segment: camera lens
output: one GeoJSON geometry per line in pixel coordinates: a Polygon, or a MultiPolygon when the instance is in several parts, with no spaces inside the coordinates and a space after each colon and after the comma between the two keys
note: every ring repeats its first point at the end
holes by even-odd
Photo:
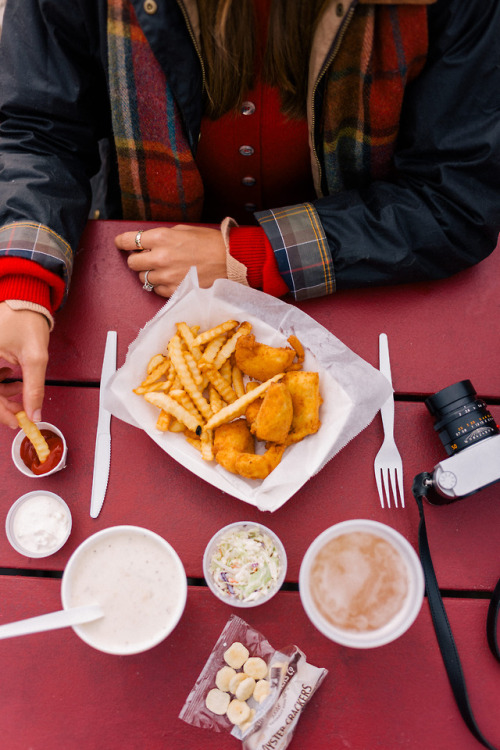
{"type": "Polygon", "coordinates": [[[496,434],[500,434],[500,430],[484,401],[478,398],[470,380],[463,380],[440,391],[427,399],[425,404],[431,414],[436,419],[433,430],[437,431],[448,455],[452,455],[484,439],[496,434]]]}

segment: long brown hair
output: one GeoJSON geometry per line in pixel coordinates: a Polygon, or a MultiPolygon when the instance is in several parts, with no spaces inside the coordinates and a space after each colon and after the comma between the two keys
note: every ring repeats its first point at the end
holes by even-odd
{"type": "MultiPolygon", "coordinates": [[[[256,46],[254,8],[253,0],[199,0],[200,34],[202,55],[205,67],[206,95],[205,113],[214,120],[230,110],[237,111],[242,103],[245,92],[253,87],[256,46]]],[[[265,82],[280,89],[282,101],[282,111],[290,117],[305,117],[309,54],[317,19],[328,0],[272,0],[271,4],[267,40],[262,66],[262,77],[265,82]]]]}

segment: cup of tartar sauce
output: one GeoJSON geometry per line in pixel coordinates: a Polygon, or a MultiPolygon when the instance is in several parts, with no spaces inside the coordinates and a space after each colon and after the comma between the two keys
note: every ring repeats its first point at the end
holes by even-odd
{"type": "Polygon", "coordinates": [[[21,496],[11,507],[6,518],[6,535],[13,548],[22,555],[32,558],[39,558],[51,555],[58,551],[66,542],[70,534],[72,526],[72,517],[69,507],[62,498],[54,493],[46,491],[32,491],[21,496]]]}
{"type": "Polygon", "coordinates": [[[65,468],[67,456],[67,445],[63,434],[59,428],[49,422],[37,422],[36,424],[49,445],[50,454],[45,463],[40,465],[34,448],[23,430],[19,431],[14,438],[11,451],[13,462],[19,471],[30,478],[39,478],[48,476],[65,468]]]}

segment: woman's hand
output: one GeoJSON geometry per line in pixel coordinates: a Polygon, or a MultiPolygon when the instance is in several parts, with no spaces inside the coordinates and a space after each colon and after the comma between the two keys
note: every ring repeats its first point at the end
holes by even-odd
{"type": "MultiPolygon", "coordinates": [[[[15,429],[19,426],[14,414],[23,407],[29,418],[36,422],[41,420],[41,410],[44,396],[45,374],[48,361],[49,328],[47,320],[42,314],[28,310],[13,310],[4,302],[0,302],[0,358],[14,365],[20,365],[24,382],[4,383],[0,382],[0,422],[15,429]],[[23,406],[9,398],[22,392],[23,406]]],[[[10,376],[12,372],[9,367],[1,367],[0,372],[0,381],[10,376]]]]}
{"type": "Polygon", "coordinates": [[[154,293],[164,297],[170,297],[192,266],[196,266],[200,287],[205,288],[210,287],[217,278],[226,278],[226,250],[221,230],[197,226],[177,225],[171,228],[160,227],[144,230],[141,237],[142,251],[138,250],[135,241],[137,231],[126,232],[117,236],[114,241],[118,249],[131,251],[128,260],[129,267],[138,274],[140,280],[143,284],[148,270],[148,281],[154,285],[154,293]]]}

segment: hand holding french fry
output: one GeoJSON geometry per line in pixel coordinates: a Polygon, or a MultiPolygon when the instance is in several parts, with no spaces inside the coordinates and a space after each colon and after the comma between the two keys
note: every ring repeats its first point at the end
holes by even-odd
{"type": "MultiPolygon", "coordinates": [[[[48,360],[49,326],[46,317],[40,313],[29,310],[13,310],[4,302],[0,302],[0,358],[12,365],[19,365],[22,370],[22,382],[10,383],[0,383],[0,421],[14,429],[18,427],[15,412],[19,411],[21,405],[10,398],[22,392],[24,411],[35,421],[40,421],[44,392],[45,374],[48,360]]],[[[12,374],[8,368],[0,368],[0,381],[12,374]]]]}

